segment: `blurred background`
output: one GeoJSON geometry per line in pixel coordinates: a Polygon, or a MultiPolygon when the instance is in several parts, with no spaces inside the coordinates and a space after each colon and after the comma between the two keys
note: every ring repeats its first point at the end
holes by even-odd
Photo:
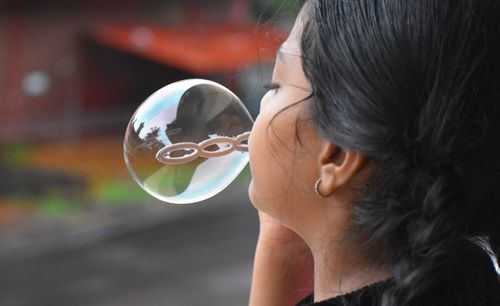
{"type": "Polygon", "coordinates": [[[0,0],[0,305],[247,305],[253,256],[258,230],[257,214],[248,199],[247,189],[250,178],[248,168],[223,192],[204,202],[186,206],[165,204],[153,199],[132,181],[123,161],[123,136],[129,120],[136,108],[153,92],[172,82],[188,78],[206,78],[220,83],[235,91],[255,118],[263,92],[262,85],[270,81],[276,48],[286,37],[299,7],[298,2],[282,0],[153,0],[147,1],[125,0],[0,0]]]}

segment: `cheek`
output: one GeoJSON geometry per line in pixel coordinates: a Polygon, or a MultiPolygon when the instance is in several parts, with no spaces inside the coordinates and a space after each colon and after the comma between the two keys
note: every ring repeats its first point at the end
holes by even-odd
{"type": "Polygon", "coordinates": [[[288,175],[291,171],[292,161],[292,154],[288,151],[293,145],[293,122],[289,122],[288,110],[280,114],[275,118],[271,127],[267,128],[274,113],[268,108],[264,107],[256,120],[249,138],[249,145],[250,167],[252,177],[252,181],[249,188],[249,196],[254,206],[258,209],[268,213],[274,215],[273,211],[277,211],[280,206],[284,204],[285,197],[284,196],[289,189],[290,180],[288,175]]]}

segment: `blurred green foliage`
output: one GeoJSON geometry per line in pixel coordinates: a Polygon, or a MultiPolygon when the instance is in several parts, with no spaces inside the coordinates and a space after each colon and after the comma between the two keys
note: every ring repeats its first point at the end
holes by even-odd
{"type": "Polygon", "coordinates": [[[69,214],[81,209],[80,205],[76,204],[69,200],[61,197],[53,196],[48,196],[41,199],[38,206],[40,212],[51,215],[60,215],[69,214]]]}
{"type": "Polygon", "coordinates": [[[14,142],[3,145],[0,149],[0,156],[4,162],[12,164],[20,164],[29,161],[32,156],[33,152],[32,148],[29,144],[21,142],[14,142]]]}
{"type": "Polygon", "coordinates": [[[118,179],[106,183],[102,185],[97,196],[98,200],[110,204],[138,203],[144,203],[151,199],[151,196],[141,189],[140,186],[131,180],[122,180],[118,179]]]}

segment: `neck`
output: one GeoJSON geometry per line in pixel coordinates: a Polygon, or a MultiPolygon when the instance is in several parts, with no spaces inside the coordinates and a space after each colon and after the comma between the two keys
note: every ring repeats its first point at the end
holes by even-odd
{"type": "Polygon", "coordinates": [[[346,241],[332,244],[332,240],[323,239],[310,242],[310,246],[314,260],[314,296],[315,302],[321,301],[351,292],[366,286],[386,279],[391,276],[390,272],[386,269],[378,267],[363,259],[359,252],[354,251],[357,250],[346,241]]]}

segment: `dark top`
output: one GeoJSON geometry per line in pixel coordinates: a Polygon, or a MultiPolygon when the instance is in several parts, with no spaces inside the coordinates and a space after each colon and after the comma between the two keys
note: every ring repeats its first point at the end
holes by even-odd
{"type": "Polygon", "coordinates": [[[371,284],[349,293],[315,303],[313,294],[311,294],[298,303],[297,306],[321,305],[338,306],[343,306],[347,305],[351,306],[374,306],[381,305],[381,301],[382,295],[384,291],[391,283],[392,279],[387,280],[371,284]]]}

